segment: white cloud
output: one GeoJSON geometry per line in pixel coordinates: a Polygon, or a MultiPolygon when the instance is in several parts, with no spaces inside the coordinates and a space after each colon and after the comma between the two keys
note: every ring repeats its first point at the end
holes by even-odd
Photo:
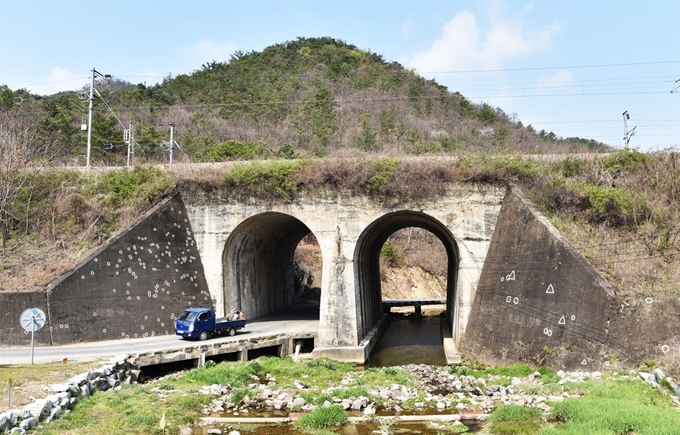
{"type": "Polygon", "coordinates": [[[500,69],[509,61],[543,52],[551,46],[554,35],[562,29],[558,22],[537,30],[527,30],[526,10],[517,15],[504,17],[502,5],[498,2],[490,3],[489,22],[487,26],[480,25],[476,16],[468,11],[460,12],[444,25],[441,36],[426,50],[415,54],[408,65],[423,73],[428,72],[487,69],[500,69]]]}
{"type": "Polygon", "coordinates": [[[188,53],[200,58],[203,61],[210,61],[214,60],[222,62],[228,60],[230,55],[238,48],[236,44],[228,42],[220,43],[210,40],[202,40],[195,44],[186,46],[185,46],[184,50],[188,53]]]}
{"type": "Polygon", "coordinates": [[[555,89],[563,87],[568,84],[574,81],[574,74],[569,70],[564,69],[559,71],[553,75],[549,77],[542,77],[538,79],[537,84],[537,88],[542,89],[555,89]]]}

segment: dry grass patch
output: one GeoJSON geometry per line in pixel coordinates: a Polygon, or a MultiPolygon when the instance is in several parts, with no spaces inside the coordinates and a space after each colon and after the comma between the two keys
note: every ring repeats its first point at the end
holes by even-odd
{"type": "Polygon", "coordinates": [[[12,378],[12,408],[18,408],[33,402],[33,398],[41,398],[50,394],[43,388],[52,384],[63,383],[73,376],[99,368],[103,365],[104,361],[90,361],[88,362],[50,363],[38,364],[14,364],[10,365],[0,364],[0,378],[2,382],[2,388],[0,388],[0,412],[10,409],[8,405],[9,393],[8,379],[12,378]]]}

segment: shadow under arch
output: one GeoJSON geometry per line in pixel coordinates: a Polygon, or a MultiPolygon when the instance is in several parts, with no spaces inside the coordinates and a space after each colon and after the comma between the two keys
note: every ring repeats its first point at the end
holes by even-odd
{"type": "Polygon", "coordinates": [[[360,340],[370,331],[378,321],[383,313],[382,306],[380,271],[379,261],[381,248],[390,235],[399,230],[409,227],[417,227],[428,231],[435,235],[443,244],[447,253],[448,263],[447,269],[448,273],[446,297],[446,317],[450,328],[452,328],[457,307],[457,286],[459,262],[460,258],[457,242],[447,227],[435,218],[420,212],[408,210],[387,213],[375,220],[363,231],[358,240],[354,254],[355,278],[357,317],[357,329],[360,340]]]}
{"type": "Polygon", "coordinates": [[[296,303],[296,292],[297,286],[294,276],[294,254],[297,244],[311,231],[303,222],[292,216],[277,212],[264,212],[250,217],[238,225],[230,234],[225,245],[223,256],[224,276],[224,312],[228,313],[233,309],[243,310],[249,319],[256,319],[292,306],[296,303]]]}

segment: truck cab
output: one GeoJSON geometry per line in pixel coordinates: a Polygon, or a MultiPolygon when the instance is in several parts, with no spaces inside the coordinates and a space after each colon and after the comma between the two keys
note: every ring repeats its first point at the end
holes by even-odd
{"type": "Polygon", "coordinates": [[[213,308],[189,308],[181,313],[175,322],[175,334],[187,339],[194,339],[205,340],[211,336],[216,334],[225,333],[231,336],[235,335],[236,331],[243,328],[246,323],[245,318],[231,320],[227,318],[221,319],[217,319],[213,308]]]}
{"type": "Polygon", "coordinates": [[[185,338],[198,338],[202,340],[207,339],[214,330],[215,316],[213,308],[189,308],[180,314],[180,315],[175,322],[175,333],[185,338]]]}

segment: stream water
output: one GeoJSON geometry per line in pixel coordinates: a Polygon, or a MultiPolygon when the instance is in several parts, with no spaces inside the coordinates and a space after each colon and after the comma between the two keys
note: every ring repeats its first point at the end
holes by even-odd
{"type": "Polygon", "coordinates": [[[379,339],[371,354],[367,365],[375,367],[381,367],[405,365],[410,363],[436,365],[442,366],[446,364],[446,358],[443,349],[440,328],[440,317],[389,316],[390,322],[379,339]]]}

